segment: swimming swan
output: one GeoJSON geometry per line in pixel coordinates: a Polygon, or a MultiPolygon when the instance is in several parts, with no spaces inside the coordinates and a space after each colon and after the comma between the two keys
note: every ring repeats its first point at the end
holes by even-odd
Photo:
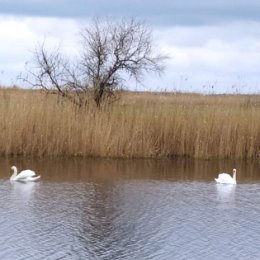
{"type": "Polygon", "coordinates": [[[17,168],[14,166],[12,166],[11,169],[12,174],[10,178],[11,181],[21,181],[25,182],[30,181],[34,181],[38,180],[41,176],[34,176],[37,174],[33,171],[31,170],[27,170],[21,171],[18,175],[17,172],[17,168]]]}
{"type": "Polygon", "coordinates": [[[217,180],[215,177],[215,181],[218,183],[223,184],[234,184],[238,183],[236,181],[236,169],[233,169],[233,177],[230,177],[232,176],[226,173],[223,173],[219,174],[217,180]]]}

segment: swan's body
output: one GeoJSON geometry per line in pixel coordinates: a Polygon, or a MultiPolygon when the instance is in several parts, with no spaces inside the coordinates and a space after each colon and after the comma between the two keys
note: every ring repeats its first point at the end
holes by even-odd
{"type": "Polygon", "coordinates": [[[215,177],[215,181],[218,183],[223,184],[236,184],[236,169],[233,169],[233,177],[230,176],[232,175],[225,173],[223,173],[219,174],[217,180],[215,177]]]}
{"type": "Polygon", "coordinates": [[[21,171],[18,175],[17,172],[17,168],[14,166],[11,167],[12,176],[10,178],[11,181],[24,181],[22,182],[35,181],[37,180],[41,177],[39,176],[34,176],[37,174],[33,171],[31,170],[27,170],[21,171]]]}

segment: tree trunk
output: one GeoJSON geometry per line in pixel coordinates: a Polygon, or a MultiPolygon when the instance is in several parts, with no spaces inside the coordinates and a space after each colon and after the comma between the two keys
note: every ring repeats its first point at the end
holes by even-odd
{"type": "Polygon", "coordinates": [[[105,84],[102,81],[96,88],[95,86],[94,95],[94,99],[97,106],[98,107],[100,107],[101,100],[104,93],[105,84]]]}

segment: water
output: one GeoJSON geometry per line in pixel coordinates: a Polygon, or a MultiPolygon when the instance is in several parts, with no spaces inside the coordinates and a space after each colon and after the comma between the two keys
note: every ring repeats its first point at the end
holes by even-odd
{"type": "Polygon", "coordinates": [[[47,260],[60,259],[251,259],[260,259],[260,164],[224,161],[219,162],[195,161],[129,160],[61,159],[45,160],[1,159],[0,166],[0,260],[41,259],[47,260]],[[10,183],[9,178],[9,168],[13,164],[23,169],[30,166],[43,176],[38,183],[10,183]],[[217,185],[212,181],[220,169],[232,171],[233,166],[237,168],[238,185],[217,185]]]}

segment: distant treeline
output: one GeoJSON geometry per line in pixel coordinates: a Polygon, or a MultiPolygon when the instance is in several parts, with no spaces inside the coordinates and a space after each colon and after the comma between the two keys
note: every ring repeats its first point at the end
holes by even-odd
{"type": "Polygon", "coordinates": [[[260,155],[260,95],[212,95],[160,93],[140,93],[122,92],[119,100],[111,104],[106,104],[98,109],[94,104],[83,108],[79,108],[57,96],[34,90],[8,89],[0,89],[0,156],[77,156],[112,157],[134,157],[138,158],[157,157],[187,157],[208,159],[213,158],[248,158],[257,159],[260,155]]]}

